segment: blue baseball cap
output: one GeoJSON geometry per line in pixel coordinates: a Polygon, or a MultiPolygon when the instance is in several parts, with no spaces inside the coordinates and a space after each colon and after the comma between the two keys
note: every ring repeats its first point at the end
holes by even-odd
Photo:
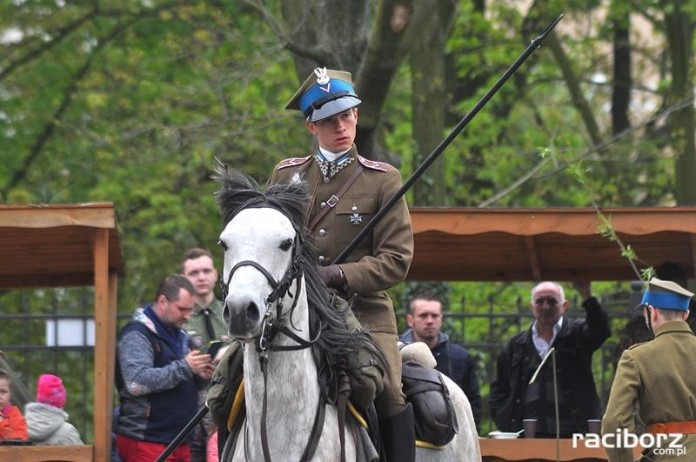
{"type": "Polygon", "coordinates": [[[300,110],[304,115],[307,121],[314,122],[327,118],[357,106],[361,103],[352,84],[351,73],[344,71],[328,70],[324,68],[316,68],[304,82],[286,105],[286,109],[300,110]]]}
{"type": "Polygon", "coordinates": [[[648,283],[647,288],[642,298],[641,305],[650,305],[655,308],[669,310],[687,311],[689,308],[690,301],[694,294],[673,281],[663,280],[653,277],[648,283]]]}

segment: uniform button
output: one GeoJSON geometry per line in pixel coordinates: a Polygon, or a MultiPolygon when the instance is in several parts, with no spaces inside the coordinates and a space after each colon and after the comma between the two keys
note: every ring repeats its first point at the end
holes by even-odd
{"type": "Polygon", "coordinates": [[[318,233],[320,234],[318,235],[322,237],[326,235],[326,230],[324,229],[320,229],[318,233]]]}
{"type": "Polygon", "coordinates": [[[325,208],[327,206],[326,202],[321,202],[320,205],[321,208],[325,208]]]}
{"type": "Polygon", "coordinates": [[[321,263],[324,263],[326,259],[325,256],[321,255],[318,257],[318,261],[321,263]]]}

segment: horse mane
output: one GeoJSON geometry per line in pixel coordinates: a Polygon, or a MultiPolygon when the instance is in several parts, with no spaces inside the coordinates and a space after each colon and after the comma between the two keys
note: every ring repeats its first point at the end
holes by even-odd
{"type": "Polygon", "coordinates": [[[321,328],[321,333],[314,348],[320,387],[327,402],[336,402],[339,388],[339,371],[348,369],[345,363],[347,357],[356,356],[360,350],[367,350],[380,362],[381,369],[386,371],[384,356],[367,335],[359,335],[347,325],[350,307],[347,303],[343,308],[337,307],[334,302],[335,295],[330,291],[320,277],[316,265],[316,253],[309,230],[305,227],[307,207],[311,200],[306,182],[300,180],[282,184],[275,184],[268,187],[265,192],[260,191],[259,184],[249,176],[230,168],[225,164],[220,163],[213,178],[222,186],[216,193],[216,197],[225,227],[240,211],[249,207],[272,207],[284,214],[292,223],[298,233],[302,235],[301,256],[301,269],[305,279],[310,325],[310,338],[314,338],[321,328]]]}

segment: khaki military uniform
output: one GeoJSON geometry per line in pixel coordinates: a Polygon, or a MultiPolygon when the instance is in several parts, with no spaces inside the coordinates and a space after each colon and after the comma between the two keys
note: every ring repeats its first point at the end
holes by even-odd
{"type": "MultiPolygon", "coordinates": [[[[222,303],[219,299],[214,299],[207,308],[196,303],[193,314],[184,327],[190,337],[191,349],[206,350],[209,346],[211,341],[220,340],[229,343],[230,339],[227,333],[227,327],[222,317],[222,313],[224,308],[222,303]],[[206,325],[206,316],[210,316],[209,317],[213,331],[214,337],[210,338],[206,325]],[[208,308],[211,313],[207,315],[202,311],[208,308]]],[[[208,414],[194,429],[189,440],[191,451],[191,458],[192,462],[198,462],[205,461],[206,456],[207,440],[212,433],[211,419],[208,414]]],[[[205,405],[209,386],[199,391],[199,406],[205,405]]]]}
{"type": "MultiPolygon", "coordinates": [[[[405,279],[413,256],[413,238],[410,217],[406,201],[403,197],[394,206],[340,264],[349,290],[338,295],[348,299],[355,293],[353,310],[360,323],[368,330],[385,355],[390,365],[391,372],[385,385],[385,391],[376,401],[377,411],[392,415],[403,408],[404,400],[401,391],[401,361],[397,347],[397,326],[392,301],[385,291],[405,279]]],[[[312,233],[320,265],[330,265],[342,251],[364,227],[381,207],[398,191],[402,184],[400,172],[388,164],[371,161],[360,157],[354,145],[349,154],[356,159],[326,184],[313,156],[287,159],[276,165],[270,183],[288,183],[298,172],[307,183],[312,197],[308,212],[308,225],[320,212],[360,166],[364,169],[340,199],[315,227],[312,233]]]]}
{"type": "MultiPolygon", "coordinates": [[[[656,331],[656,338],[651,341],[633,346],[623,353],[619,362],[602,425],[602,431],[604,435],[625,429],[631,434],[635,429],[633,409],[638,405],[640,418],[647,426],[658,423],[696,421],[696,373],[694,373],[694,362],[696,358],[696,337],[685,321],[670,321],[660,326],[656,331]]],[[[643,461],[669,461],[682,462],[696,460],[696,435],[688,434],[680,442],[686,446],[686,454],[678,455],[665,451],[673,439],[669,437],[660,449],[644,451],[643,461]]],[[[629,462],[633,460],[631,448],[617,449],[606,448],[610,462],[629,462]]]]}
{"type": "Polygon", "coordinates": [[[220,340],[226,343],[230,343],[230,338],[227,332],[227,326],[224,321],[222,315],[224,307],[221,300],[214,299],[207,308],[212,312],[208,315],[213,329],[214,337],[211,338],[208,334],[205,317],[203,311],[207,307],[203,307],[197,303],[193,314],[184,327],[187,332],[191,337],[192,349],[204,349],[208,347],[211,341],[220,340]]]}

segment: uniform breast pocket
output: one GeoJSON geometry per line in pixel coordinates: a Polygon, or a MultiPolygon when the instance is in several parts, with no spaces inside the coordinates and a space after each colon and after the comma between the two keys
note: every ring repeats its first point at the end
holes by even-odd
{"type": "MultiPolygon", "coordinates": [[[[370,195],[359,196],[347,196],[341,199],[336,206],[336,234],[338,242],[347,244],[360,232],[376,213],[376,202],[374,196],[370,195]]],[[[363,247],[370,244],[371,239],[367,235],[358,245],[358,247],[363,247]]]]}

